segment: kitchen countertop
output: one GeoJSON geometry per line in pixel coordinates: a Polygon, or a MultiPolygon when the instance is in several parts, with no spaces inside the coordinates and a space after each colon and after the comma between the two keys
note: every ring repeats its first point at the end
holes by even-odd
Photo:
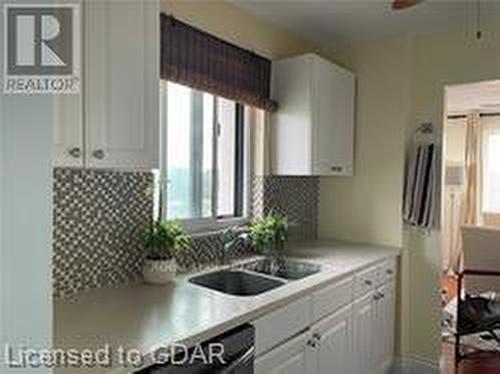
{"type": "Polygon", "coordinates": [[[153,286],[141,284],[118,288],[103,288],[79,294],[69,300],[57,300],[54,304],[54,344],[56,348],[66,350],[75,349],[81,352],[86,349],[94,351],[106,349],[113,354],[112,364],[89,369],[57,368],[55,374],[77,374],[81,373],[102,374],[119,374],[131,372],[135,368],[127,368],[120,364],[119,347],[131,354],[130,361],[136,358],[135,349],[147,355],[173,343],[193,345],[237,326],[251,321],[313,290],[384,259],[399,255],[400,250],[395,248],[327,241],[316,241],[292,245],[285,255],[321,264],[323,268],[321,272],[255,296],[232,296],[189,283],[188,279],[194,274],[178,276],[175,282],[164,286],[153,286]]]}

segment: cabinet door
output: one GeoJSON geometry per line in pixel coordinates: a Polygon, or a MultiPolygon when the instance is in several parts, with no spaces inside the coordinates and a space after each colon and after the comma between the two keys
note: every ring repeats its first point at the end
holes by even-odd
{"type": "Polygon", "coordinates": [[[378,293],[379,299],[377,303],[376,324],[378,340],[379,344],[376,345],[377,353],[378,367],[387,367],[392,361],[394,353],[394,337],[395,323],[395,283],[392,282],[380,288],[378,293]]]}
{"type": "Polygon", "coordinates": [[[257,374],[314,374],[309,365],[309,355],[314,353],[307,343],[311,334],[307,333],[304,333],[282,344],[261,356],[256,358],[255,362],[254,373],[257,374]]]}
{"type": "Polygon", "coordinates": [[[280,106],[279,110],[273,113],[271,129],[274,143],[273,172],[278,175],[312,175],[312,158],[311,149],[312,139],[311,104],[312,72],[313,64],[312,55],[302,55],[302,56],[285,59],[273,63],[272,76],[272,97],[278,101],[280,106]]]}
{"type": "Polygon", "coordinates": [[[353,355],[355,358],[355,373],[369,373],[374,372],[375,368],[374,346],[378,344],[375,325],[376,325],[376,302],[374,299],[375,294],[370,292],[354,303],[354,317],[353,326],[354,334],[353,355]]]}
{"type": "Polygon", "coordinates": [[[353,175],[354,141],[354,109],[355,79],[352,73],[326,60],[316,57],[315,61],[314,74],[313,103],[315,110],[313,110],[313,170],[315,175],[342,175],[346,176],[353,175]]]}
{"type": "Polygon", "coordinates": [[[159,131],[159,7],[158,1],[142,1],[85,1],[86,37],[86,53],[85,120],[87,136],[87,164],[92,167],[135,168],[152,168],[157,166],[159,149],[158,135],[159,131]]]}
{"type": "Polygon", "coordinates": [[[84,163],[83,121],[82,120],[82,99],[81,94],[73,94],[71,95],[59,95],[55,98],[54,103],[55,108],[54,113],[54,144],[53,165],[59,167],[83,167],[84,163]]]}
{"type": "MultiPolygon", "coordinates": [[[[53,165],[57,167],[84,167],[84,159],[83,118],[82,114],[83,108],[83,88],[82,86],[79,94],[54,95],[54,130],[53,135],[54,139],[53,146],[53,165]]],[[[82,8],[82,0],[71,0],[70,3],[78,3],[82,8]]],[[[75,64],[81,67],[82,61],[74,61],[75,64]]],[[[80,25],[83,19],[81,11],[80,13],[80,25]]],[[[69,2],[65,0],[59,3],[69,2]]]]}
{"type": "Polygon", "coordinates": [[[312,327],[313,338],[318,337],[318,344],[316,348],[317,354],[317,368],[316,372],[319,374],[346,374],[353,373],[353,366],[352,343],[353,339],[352,312],[352,304],[335,313],[322,320],[312,327]]]}

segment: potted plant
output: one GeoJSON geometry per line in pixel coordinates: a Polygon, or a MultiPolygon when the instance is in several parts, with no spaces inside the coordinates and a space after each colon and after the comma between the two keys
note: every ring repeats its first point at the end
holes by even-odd
{"type": "Polygon", "coordinates": [[[185,250],[191,248],[191,242],[188,236],[184,232],[180,224],[176,221],[162,222],[156,219],[144,236],[144,244],[145,248],[148,252],[142,271],[145,281],[151,284],[163,284],[167,283],[175,278],[177,270],[177,265],[174,255],[176,251],[185,250]]]}
{"type": "Polygon", "coordinates": [[[258,252],[266,254],[274,254],[279,250],[283,250],[288,237],[288,221],[284,216],[271,212],[268,215],[253,222],[250,226],[250,238],[251,236],[253,246],[258,252]]]}

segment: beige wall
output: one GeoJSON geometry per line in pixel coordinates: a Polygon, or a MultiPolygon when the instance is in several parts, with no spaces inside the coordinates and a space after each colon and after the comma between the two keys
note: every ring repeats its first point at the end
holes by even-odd
{"type": "Polygon", "coordinates": [[[321,179],[320,236],[397,246],[402,246],[401,202],[404,159],[403,159],[405,131],[410,115],[410,101],[407,94],[410,89],[411,63],[410,45],[406,39],[356,47],[336,57],[357,74],[357,98],[355,160],[355,176],[351,178],[325,178],[321,179]]]}
{"type": "MultiPolygon", "coordinates": [[[[409,38],[391,41],[360,45],[336,54],[335,58],[355,72],[357,79],[355,163],[355,176],[351,178],[322,178],[320,185],[320,236],[345,240],[403,247],[403,233],[401,216],[404,170],[405,132],[411,121],[411,90],[413,65],[412,42],[409,38]]],[[[402,261],[402,269],[398,292],[400,302],[398,328],[398,355],[411,355],[410,340],[410,285],[409,259],[405,251],[402,261]]]]}
{"type": "Polygon", "coordinates": [[[261,21],[236,7],[227,1],[201,0],[161,0],[161,11],[217,36],[269,58],[278,58],[311,51],[313,47],[310,43],[288,32],[261,21]]]}
{"type": "MultiPolygon", "coordinates": [[[[275,59],[318,50],[313,44],[289,32],[264,22],[223,0],[161,0],[161,11],[232,43],[253,51],[270,59],[275,59]]],[[[269,145],[266,136],[268,129],[261,117],[263,113],[253,112],[251,120],[255,122],[255,130],[253,140],[254,149],[258,150],[254,161],[253,170],[256,175],[269,174],[269,145]]]]}
{"type": "Polygon", "coordinates": [[[445,141],[443,150],[445,154],[445,159],[447,164],[464,164],[465,150],[466,120],[461,118],[459,119],[451,119],[446,121],[446,128],[444,134],[445,141]]]}
{"type": "MultiPolygon", "coordinates": [[[[472,37],[474,32],[410,38],[359,45],[344,51],[328,54],[334,60],[354,70],[357,75],[356,175],[352,178],[321,179],[320,224],[320,235],[368,243],[403,246],[402,279],[400,291],[402,324],[400,335],[400,346],[403,354],[437,362],[439,354],[440,295],[438,286],[440,273],[440,234],[437,230],[426,236],[414,231],[404,231],[401,224],[401,202],[406,144],[418,123],[432,121],[440,131],[443,109],[443,92],[445,85],[500,78],[500,30],[485,30],[483,41],[478,42],[472,37]]],[[[182,1],[162,0],[162,10],[209,32],[271,58],[281,57],[315,50],[313,46],[289,33],[262,22],[224,1],[182,1]]]]}
{"type": "Polygon", "coordinates": [[[402,161],[405,155],[405,146],[419,123],[432,121],[436,126],[438,140],[441,135],[443,116],[444,87],[448,85],[500,78],[500,28],[485,31],[483,40],[475,41],[473,33],[458,33],[401,39],[393,42],[376,43],[352,48],[337,55],[356,71],[358,79],[356,174],[355,178],[321,180],[321,235],[328,237],[338,237],[349,240],[395,245],[403,244],[402,277],[401,290],[402,304],[400,312],[403,317],[401,333],[401,353],[437,363],[439,357],[440,305],[439,281],[441,265],[440,231],[436,230],[425,236],[415,230],[401,230],[401,195],[403,179],[402,161]]]}
{"type": "MultiPolygon", "coordinates": [[[[473,32],[419,38],[415,40],[414,47],[415,63],[413,92],[414,116],[413,127],[422,121],[433,121],[441,129],[444,107],[444,87],[448,85],[500,78],[500,28],[485,31],[483,40],[479,41],[475,40],[473,32]]],[[[412,309],[419,313],[412,313],[411,321],[412,351],[415,355],[431,359],[437,359],[440,309],[439,304],[440,300],[439,289],[435,286],[439,282],[441,263],[439,232],[435,232],[431,236],[415,239],[415,235],[407,235],[410,244],[411,262],[412,309]]]]}

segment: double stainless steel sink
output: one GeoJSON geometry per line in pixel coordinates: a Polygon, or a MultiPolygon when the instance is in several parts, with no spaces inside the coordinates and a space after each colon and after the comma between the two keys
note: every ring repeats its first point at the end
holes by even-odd
{"type": "Polygon", "coordinates": [[[319,265],[292,259],[278,257],[276,258],[267,258],[250,262],[242,265],[243,268],[247,270],[289,280],[297,280],[319,272],[321,270],[321,266],[319,265]]]}
{"type": "Polygon", "coordinates": [[[228,294],[240,296],[248,296],[257,295],[281,286],[285,284],[289,281],[297,280],[311,275],[317,273],[321,270],[321,266],[316,264],[285,258],[275,257],[257,260],[242,264],[235,268],[226,269],[212,272],[193,277],[189,281],[194,284],[222,292],[228,294]]]}

